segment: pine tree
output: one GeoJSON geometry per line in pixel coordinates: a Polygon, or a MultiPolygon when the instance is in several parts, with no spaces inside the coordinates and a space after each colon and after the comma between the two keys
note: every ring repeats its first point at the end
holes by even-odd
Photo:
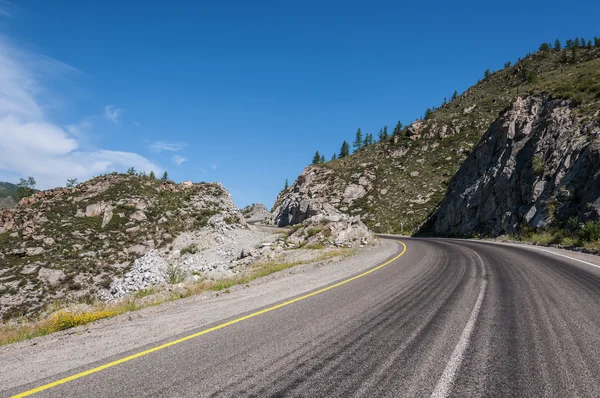
{"type": "Polygon", "coordinates": [[[388,130],[388,126],[386,126],[388,125],[384,126],[383,131],[383,138],[386,139],[389,137],[388,130]]]}
{"type": "Polygon", "coordinates": [[[336,153],[334,153],[331,158],[331,161],[337,160],[337,156],[336,153]]]}
{"type": "Polygon", "coordinates": [[[149,178],[154,180],[156,179],[156,175],[155,175],[154,171],[151,171],[149,175],[149,178]]]}
{"type": "Polygon", "coordinates": [[[373,137],[372,133],[369,133],[365,135],[363,143],[363,147],[369,146],[369,145],[373,144],[373,137]]]}
{"type": "Polygon", "coordinates": [[[313,158],[312,163],[313,165],[316,164],[320,163],[321,157],[318,151],[317,150],[313,158]]]}
{"type": "Polygon", "coordinates": [[[136,173],[136,171],[134,167],[132,167],[128,169],[127,172],[128,175],[135,175],[136,173]]]}
{"type": "Polygon", "coordinates": [[[538,78],[537,74],[533,71],[530,71],[526,72],[526,79],[528,83],[534,83],[534,84],[538,82],[538,78]]]}
{"type": "Polygon", "coordinates": [[[573,42],[573,48],[579,48],[579,38],[575,38],[573,42]]]}
{"type": "Polygon", "coordinates": [[[378,134],[378,141],[381,142],[385,139],[383,133],[383,129],[380,129],[379,133],[378,134]]]}
{"type": "Polygon", "coordinates": [[[288,180],[286,177],[284,188],[284,190],[287,190],[289,186],[288,181],[288,180]]]}
{"type": "Polygon", "coordinates": [[[393,135],[396,136],[401,134],[403,125],[402,124],[400,120],[397,124],[393,131],[393,135]]]}
{"type": "Polygon", "coordinates": [[[561,50],[562,46],[560,40],[558,39],[557,38],[554,44],[554,50],[561,50]]]}
{"type": "Polygon", "coordinates": [[[484,71],[484,79],[488,79],[492,74],[489,68],[484,71]]]}
{"type": "Polygon", "coordinates": [[[321,155],[319,163],[325,163],[326,161],[325,156],[323,155],[321,155]]]}
{"type": "Polygon", "coordinates": [[[504,69],[506,69],[510,67],[511,67],[511,61],[508,61],[504,63],[504,69]]]}
{"type": "Polygon", "coordinates": [[[340,159],[349,156],[350,149],[347,141],[344,141],[341,147],[339,157],[340,159]]]}
{"type": "Polygon", "coordinates": [[[566,41],[566,45],[567,49],[569,49],[573,48],[574,45],[573,40],[569,39],[566,41]]]}
{"type": "Polygon", "coordinates": [[[456,99],[458,95],[457,90],[455,90],[452,96],[452,100],[455,100],[456,99]]]}
{"type": "Polygon", "coordinates": [[[540,51],[547,51],[551,49],[552,47],[553,46],[549,43],[544,43],[540,44],[540,51]]]}
{"type": "Polygon", "coordinates": [[[600,47],[600,38],[596,37],[594,37],[594,46],[596,47],[600,47]]]}
{"type": "Polygon", "coordinates": [[[165,170],[160,180],[164,182],[168,181],[169,177],[168,176],[168,172],[166,171],[165,170]]]}
{"type": "Polygon", "coordinates": [[[353,144],[355,151],[361,148],[363,144],[363,137],[360,127],[357,131],[354,143],[353,144]]]}
{"type": "Polygon", "coordinates": [[[585,48],[586,46],[586,42],[584,38],[582,37],[580,40],[580,46],[581,48],[585,48]]]}
{"type": "Polygon", "coordinates": [[[71,179],[67,179],[66,188],[71,189],[73,189],[77,184],[77,178],[73,178],[71,179]]]}
{"type": "Polygon", "coordinates": [[[430,118],[433,114],[433,110],[432,108],[428,108],[425,112],[424,119],[426,120],[430,118]]]}
{"type": "Polygon", "coordinates": [[[592,42],[590,39],[587,44],[588,49],[589,48],[592,48],[593,47],[592,42]]]}

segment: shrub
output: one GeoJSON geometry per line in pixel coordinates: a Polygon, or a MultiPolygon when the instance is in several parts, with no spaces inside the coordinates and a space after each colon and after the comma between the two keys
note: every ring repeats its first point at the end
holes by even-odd
{"type": "Polygon", "coordinates": [[[192,244],[180,250],[181,255],[190,254],[195,254],[199,251],[198,248],[195,244],[192,244]]]}
{"type": "Polygon", "coordinates": [[[322,228],[318,228],[312,227],[307,229],[307,233],[308,237],[311,237],[317,234],[322,231],[322,228]]]}
{"type": "Polygon", "coordinates": [[[580,239],[584,242],[592,242],[600,239],[600,221],[590,221],[582,225],[578,233],[580,239]]]}
{"type": "Polygon", "coordinates": [[[112,311],[98,311],[90,313],[72,313],[61,311],[51,318],[50,325],[50,332],[54,332],[64,330],[89,323],[101,319],[111,317],[118,314],[112,311]]]}
{"type": "Polygon", "coordinates": [[[173,284],[177,284],[182,282],[185,278],[185,270],[178,266],[172,264],[167,268],[166,275],[166,279],[168,283],[173,284]]]}
{"type": "Polygon", "coordinates": [[[542,175],[545,169],[545,165],[541,157],[542,156],[536,155],[532,158],[532,170],[535,176],[539,176],[542,175]]]}

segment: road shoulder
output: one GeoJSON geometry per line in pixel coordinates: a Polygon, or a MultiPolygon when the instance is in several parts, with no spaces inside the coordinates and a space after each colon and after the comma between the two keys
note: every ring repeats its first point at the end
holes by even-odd
{"type": "Polygon", "coordinates": [[[0,348],[0,383],[3,389],[9,389],[95,363],[140,348],[166,341],[176,336],[198,330],[208,326],[311,291],[356,274],[381,263],[399,251],[399,244],[383,239],[379,245],[364,248],[355,256],[339,261],[301,265],[252,282],[247,285],[231,288],[229,294],[206,293],[148,308],[65,331],[6,346],[0,348]]]}

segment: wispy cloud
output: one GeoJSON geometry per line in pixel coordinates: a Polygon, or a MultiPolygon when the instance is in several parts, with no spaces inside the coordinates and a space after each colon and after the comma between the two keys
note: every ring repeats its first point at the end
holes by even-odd
{"type": "Polygon", "coordinates": [[[167,151],[176,152],[181,150],[187,145],[184,143],[178,142],[158,141],[150,145],[151,149],[156,152],[167,151]]]}
{"type": "Polygon", "coordinates": [[[7,8],[9,9],[13,7],[13,5],[11,2],[4,0],[0,0],[0,15],[5,17],[9,17],[9,18],[13,17],[12,12],[11,14],[8,10],[7,12],[7,8]]]}
{"type": "Polygon", "coordinates": [[[68,132],[72,135],[79,138],[83,137],[92,127],[91,123],[87,121],[83,121],[77,124],[70,124],[66,126],[65,127],[67,131],[68,132]]]}
{"type": "Polygon", "coordinates": [[[139,127],[142,125],[137,121],[133,121],[132,124],[137,127],[139,127]]]}
{"type": "Polygon", "coordinates": [[[19,177],[34,176],[42,189],[64,184],[67,178],[87,179],[95,175],[112,171],[123,171],[132,166],[139,170],[160,172],[162,169],[147,159],[135,153],[100,149],[83,151],[81,147],[79,134],[92,127],[89,123],[70,124],[63,128],[51,122],[44,112],[44,106],[40,104],[40,98],[46,98],[48,93],[42,86],[40,81],[41,77],[51,75],[57,71],[68,72],[75,70],[50,58],[19,51],[0,36],[0,116],[0,180],[15,180],[19,177]]]}
{"type": "Polygon", "coordinates": [[[178,166],[179,166],[183,163],[187,161],[188,159],[182,156],[178,155],[174,155],[172,158],[172,161],[178,166]]]}
{"type": "Polygon", "coordinates": [[[214,163],[211,165],[211,169],[216,170],[217,170],[217,165],[218,164],[214,163]]]}
{"type": "Polygon", "coordinates": [[[105,108],[105,114],[106,118],[117,124],[119,123],[119,118],[120,116],[124,111],[125,110],[116,108],[112,105],[107,105],[105,108]]]}

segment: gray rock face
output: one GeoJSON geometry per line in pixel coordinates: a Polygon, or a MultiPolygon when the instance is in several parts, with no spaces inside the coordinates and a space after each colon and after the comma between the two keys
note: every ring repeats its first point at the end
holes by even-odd
{"type": "Polygon", "coordinates": [[[356,175],[357,184],[333,186],[327,183],[327,178],[333,171],[308,166],[304,171],[287,191],[282,192],[277,200],[273,214],[273,223],[280,227],[302,223],[312,217],[318,215],[330,218],[339,216],[340,212],[335,206],[349,206],[355,201],[364,197],[372,187],[370,182],[374,177],[368,173],[356,175]]]}
{"type": "Polygon", "coordinates": [[[247,206],[240,211],[244,216],[247,222],[268,222],[271,220],[272,216],[271,212],[267,208],[266,206],[261,203],[257,203],[247,206]]]}
{"type": "Polygon", "coordinates": [[[446,234],[470,235],[476,233],[498,235],[515,232],[520,225],[542,227],[574,217],[581,221],[600,219],[600,120],[581,121],[567,102],[536,97],[531,97],[524,100],[518,99],[511,108],[493,123],[451,181],[446,197],[425,225],[424,229],[446,234]]]}

